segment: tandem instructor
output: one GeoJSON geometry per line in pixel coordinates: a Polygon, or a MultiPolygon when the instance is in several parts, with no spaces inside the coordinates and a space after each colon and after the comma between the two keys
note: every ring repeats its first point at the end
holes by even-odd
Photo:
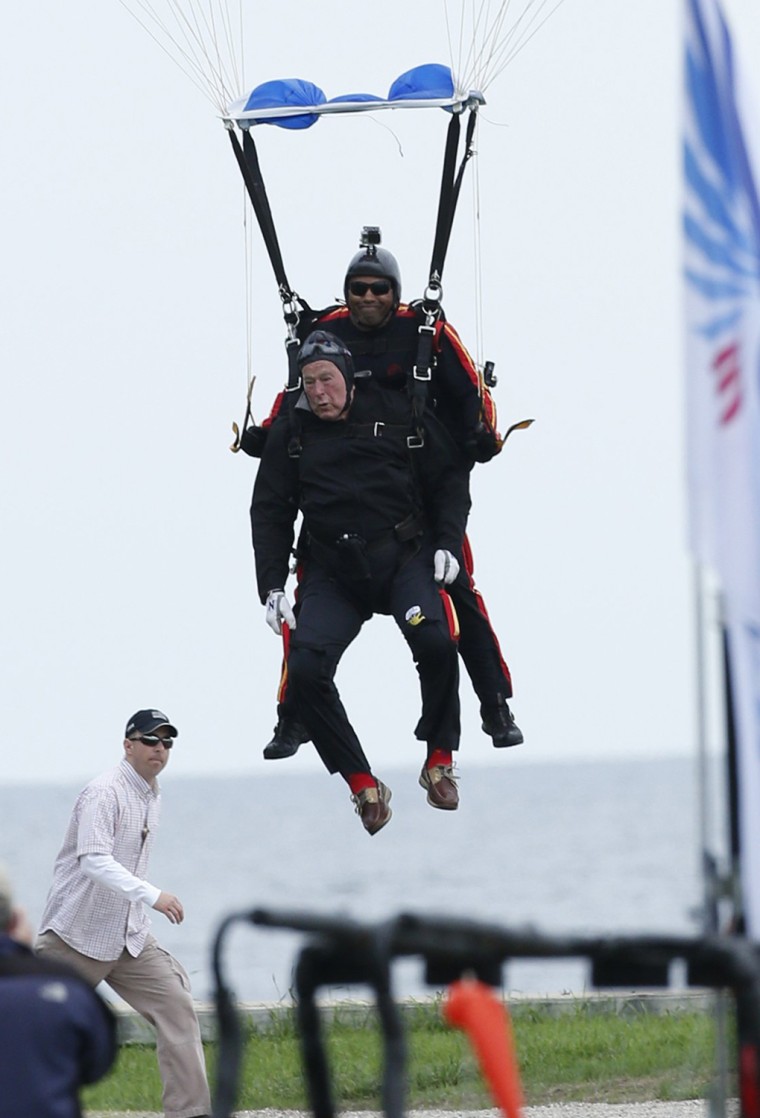
{"type": "Polygon", "coordinates": [[[195,1118],[210,1114],[211,1107],[199,1027],[185,970],[151,935],[146,903],[177,925],[185,918],[179,898],[146,881],[149,857],[159,819],[161,793],[157,778],[167,763],[178,732],[161,710],[140,710],[126,723],[123,758],[117,767],[92,780],[77,797],[64,841],[55,863],[53,882],[46,903],[35,948],[39,956],[70,963],[93,987],[102,981],[157,1029],[157,1054],[163,1089],[163,1105],[166,1118],[195,1118]]]}

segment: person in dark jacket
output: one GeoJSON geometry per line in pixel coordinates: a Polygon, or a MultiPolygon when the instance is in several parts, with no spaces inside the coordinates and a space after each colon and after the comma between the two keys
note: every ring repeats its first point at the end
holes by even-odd
{"type": "Polygon", "coordinates": [[[113,1065],[117,1053],[115,1019],[103,1000],[82,978],[63,964],[38,959],[31,950],[31,930],[22,911],[13,901],[7,876],[0,868],[0,1118],[82,1118],[78,1092],[83,1085],[93,1083],[103,1077],[113,1065]]]}
{"type": "Polygon", "coordinates": [[[286,625],[291,638],[287,664],[290,697],[326,768],[346,780],[365,829],[373,835],[390,820],[390,791],[374,774],[348,718],[333,681],[342,654],[374,612],[393,615],[417,663],[422,695],[422,715],[414,733],[428,747],[419,780],[432,807],[451,811],[459,805],[451,760],[460,736],[456,615],[445,589],[458,574],[469,496],[461,472],[453,467],[450,439],[431,414],[415,425],[406,395],[386,392],[368,376],[355,383],[352,356],[337,338],[321,330],[309,335],[298,356],[304,390],[296,404],[272,424],[255,482],[251,512],[258,589],[270,626],[279,634],[286,625]],[[303,514],[297,620],[284,591],[297,513],[303,514]]]}
{"type": "MultiPolygon", "coordinates": [[[[378,244],[368,244],[351,259],[344,281],[345,304],[320,313],[314,324],[338,336],[352,354],[356,368],[369,370],[376,385],[404,393],[420,391],[456,445],[455,460],[467,479],[474,462],[486,462],[500,452],[503,442],[497,431],[495,406],[489,391],[455,329],[441,317],[435,322],[432,344],[432,362],[429,381],[415,380],[414,369],[417,362],[421,319],[419,308],[401,302],[401,277],[396,257],[378,244]]],[[[483,597],[475,586],[470,542],[465,538],[463,561],[458,576],[448,590],[456,607],[460,624],[459,652],[480,702],[482,727],[497,748],[522,744],[523,736],[507,703],[513,694],[512,678],[489,618],[483,597]]],[[[291,757],[308,737],[288,701],[285,671],[278,695],[278,718],[272,738],[263,751],[266,759],[291,757]]],[[[281,392],[271,412],[278,415],[287,394],[281,392]]]]}

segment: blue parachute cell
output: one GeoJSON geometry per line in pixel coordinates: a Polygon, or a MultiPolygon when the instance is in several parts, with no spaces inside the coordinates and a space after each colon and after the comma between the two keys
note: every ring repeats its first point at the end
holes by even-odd
{"type": "Polygon", "coordinates": [[[376,95],[368,93],[355,93],[351,94],[345,94],[333,97],[329,99],[328,103],[355,103],[383,102],[382,98],[376,95]]]}
{"type": "MultiPolygon", "coordinates": [[[[323,91],[313,83],[300,79],[279,79],[263,83],[253,89],[244,106],[244,111],[252,111],[282,107],[301,106],[307,108],[326,103],[326,97],[323,91]]],[[[303,129],[311,126],[320,118],[314,113],[305,113],[293,116],[269,118],[261,123],[271,124],[290,129],[303,129]]]]}
{"type": "Polygon", "coordinates": [[[454,93],[454,84],[450,68],[442,64],[431,63],[418,66],[399,76],[391,85],[388,96],[388,101],[401,100],[418,100],[439,99],[452,97],[454,93]]]}

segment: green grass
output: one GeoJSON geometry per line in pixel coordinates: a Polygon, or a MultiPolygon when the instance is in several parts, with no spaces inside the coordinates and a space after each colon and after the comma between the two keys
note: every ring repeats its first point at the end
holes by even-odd
{"type": "MultiPolygon", "coordinates": [[[[618,1102],[699,1098],[707,1093],[714,1061],[714,1025],[708,1014],[682,1011],[659,1015],[638,1011],[604,1012],[581,1001],[571,1012],[556,1017],[543,1008],[517,1006],[511,1012],[526,1102],[533,1105],[575,1100],[618,1102]]],[[[419,1006],[404,1018],[409,1052],[408,1106],[474,1109],[493,1106],[466,1038],[443,1023],[437,1006],[419,1006]]],[[[301,1074],[300,1052],[292,1018],[286,1014],[247,1039],[238,1109],[308,1109],[301,1074]]],[[[326,1031],[336,1099],[341,1109],[379,1109],[383,1050],[372,1010],[365,1017],[342,1019],[340,1013],[326,1031]]],[[[160,1110],[160,1084],[153,1047],[127,1046],[121,1049],[117,1065],[107,1079],[83,1092],[83,1104],[88,1111],[160,1110]]],[[[213,1083],[215,1046],[207,1046],[207,1059],[213,1083]]]]}

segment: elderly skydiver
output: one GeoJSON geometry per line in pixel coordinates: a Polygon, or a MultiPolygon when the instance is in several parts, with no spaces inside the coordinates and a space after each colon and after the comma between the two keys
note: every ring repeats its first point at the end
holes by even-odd
{"type": "MultiPolygon", "coordinates": [[[[422,382],[414,377],[414,367],[418,364],[421,315],[419,308],[401,302],[401,276],[396,258],[377,243],[367,243],[351,258],[344,280],[345,304],[320,313],[315,323],[339,337],[352,353],[357,368],[370,370],[375,385],[408,394],[423,390],[428,403],[454,440],[456,465],[468,485],[473,463],[487,461],[499,453],[503,443],[496,429],[495,407],[487,387],[454,328],[439,318],[434,327],[430,379],[422,382]]],[[[507,704],[512,695],[512,679],[480,593],[475,587],[470,543],[465,538],[462,569],[449,588],[460,622],[459,651],[479,700],[483,731],[491,736],[495,748],[521,744],[524,738],[507,704]]],[[[284,670],[278,696],[278,718],[272,738],[263,751],[266,759],[291,757],[308,737],[288,700],[287,674],[284,670]]],[[[287,400],[287,394],[281,392],[263,429],[251,429],[241,446],[250,453],[259,453],[260,437],[287,400]]]]}
{"type": "Polygon", "coordinates": [[[338,772],[347,783],[366,832],[376,834],[391,818],[390,789],[374,776],[333,682],[341,656],[373,613],[392,614],[413,653],[420,680],[423,710],[414,735],[426,744],[426,756],[419,779],[431,807],[456,810],[459,796],[452,769],[452,753],[458,749],[460,730],[456,614],[445,590],[458,574],[469,501],[465,474],[454,467],[455,453],[447,433],[430,412],[415,418],[406,394],[385,391],[366,375],[355,385],[352,355],[337,337],[319,329],[308,336],[297,357],[303,388],[294,407],[286,409],[270,427],[254,487],[251,514],[258,589],[269,626],[279,635],[286,623],[291,634],[288,660],[289,694],[298,718],[330,773],[338,772]],[[298,511],[304,516],[297,622],[284,590],[298,511]]]}

